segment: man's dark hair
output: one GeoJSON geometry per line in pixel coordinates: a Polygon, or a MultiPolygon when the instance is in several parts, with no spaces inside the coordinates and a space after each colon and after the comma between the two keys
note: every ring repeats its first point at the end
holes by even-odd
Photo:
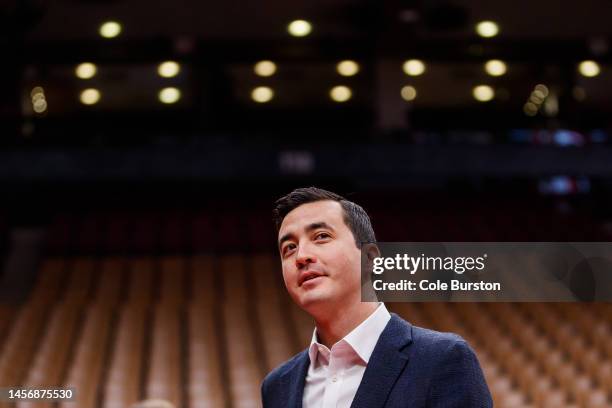
{"type": "Polygon", "coordinates": [[[335,193],[315,187],[308,187],[306,188],[299,188],[282,197],[275,202],[275,207],[273,211],[273,218],[278,232],[286,215],[294,209],[304,204],[326,200],[330,200],[339,202],[343,210],[343,220],[353,234],[357,248],[361,248],[363,243],[372,243],[376,242],[375,234],[371,224],[369,216],[363,208],[357,204],[335,193]]]}

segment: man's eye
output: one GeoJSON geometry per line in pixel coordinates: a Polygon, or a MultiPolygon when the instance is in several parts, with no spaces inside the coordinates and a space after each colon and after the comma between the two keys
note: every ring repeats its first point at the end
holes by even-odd
{"type": "Polygon", "coordinates": [[[293,244],[287,244],[283,249],[283,255],[285,255],[289,253],[289,252],[295,248],[295,245],[293,244]]]}
{"type": "Polygon", "coordinates": [[[322,239],[329,238],[330,236],[329,234],[324,232],[320,232],[315,235],[315,239],[322,239]]]}

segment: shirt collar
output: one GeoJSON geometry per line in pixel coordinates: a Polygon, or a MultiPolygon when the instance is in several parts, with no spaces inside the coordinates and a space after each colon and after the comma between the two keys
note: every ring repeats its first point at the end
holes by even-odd
{"type": "MultiPolygon", "coordinates": [[[[337,344],[343,340],[350,345],[360,358],[367,364],[372,354],[376,344],[380,336],[391,317],[384,303],[380,303],[376,310],[372,314],[356,327],[341,340],[337,344]]],[[[317,355],[319,351],[319,347],[326,347],[317,341],[317,332],[315,327],[309,349],[310,362],[314,365],[317,360],[317,355]]]]}

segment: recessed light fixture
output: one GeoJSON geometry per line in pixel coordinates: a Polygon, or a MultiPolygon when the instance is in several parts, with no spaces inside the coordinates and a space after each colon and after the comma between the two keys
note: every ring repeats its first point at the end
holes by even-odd
{"type": "Polygon", "coordinates": [[[251,93],[251,97],[255,102],[260,103],[266,103],[272,100],[274,96],[274,91],[270,87],[264,86],[260,86],[253,89],[251,93]]]}
{"type": "Polygon", "coordinates": [[[76,76],[81,79],[89,79],[95,76],[97,72],[97,68],[95,64],[88,62],[87,62],[79,64],[76,68],[75,71],[76,76]]]}
{"type": "Polygon", "coordinates": [[[344,60],[340,62],[339,62],[336,67],[338,73],[343,76],[347,76],[347,77],[356,75],[359,71],[360,68],[358,63],[352,60],[344,60]]]}
{"type": "Polygon", "coordinates": [[[288,31],[290,35],[297,37],[303,37],[308,35],[312,32],[312,27],[311,23],[305,20],[299,19],[300,20],[295,20],[291,22],[288,26],[288,31]]]}
{"type": "Polygon", "coordinates": [[[489,75],[494,76],[500,76],[504,75],[507,71],[507,67],[506,63],[500,60],[490,60],[485,63],[485,70],[489,75]]]}
{"type": "Polygon", "coordinates": [[[493,21],[486,20],[479,22],[476,26],[476,32],[482,37],[487,38],[491,38],[496,36],[499,32],[499,27],[497,23],[493,21]]]}
{"type": "Polygon", "coordinates": [[[413,101],[417,96],[417,91],[413,86],[407,85],[401,88],[401,97],[406,101],[413,101]]]}
{"type": "Polygon", "coordinates": [[[336,86],[331,89],[330,92],[330,96],[333,101],[341,103],[344,102],[348,101],[352,96],[352,91],[349,87],[341,85],[340,86],[336,86]]]}
{"type": "Polygon", "coordinates": [[[578,67],[580,74],[586,77],[594,77],[600,74],[601,69],[600,68],[599,64],[596,62],[591,60],[587,60],[580,63],[578,67]]]}
{"type": "Polygon", "coordinates": [[[426,70],[426,66],[425,66],[424,62],[418,59],[411,59],[404,62],[403,66],[403,70],[406,75],[413,76],[419,76],[423,74],[426,70]]]}
{"type": "Polygon", "coordinates": [[[166,61],[160,64],[159,64],[157,72],[162,77],[169,78],[177,76],[180,71],[180,66],[177,62],[173,61],[166,61]]]}
{"type": "Polygon", "coordinates": [[[495,95],[493,88],[487,85],[479,85],[475,87],[474,86],[472,93],[474,98],[478,101],[483,102],[487,102],[493,99],[495,95]]]}
{"type": "Polygon", "coordinates": [[[107,38],[113,38],[118,36],[122,32],[122,27],[120,23],[116,21],[107,21],[102,24],[99,29],[99,33],[102,37],[107,38]]]}
{"type": "Polygon", "coordinates": [[[180,99],[181,95],[181,93],[179,89],[174,87],[166,87],[159,91],[158,97],[160,101],[161,102],[165,104],[171,104],[175,103],[180,99]]]}
{"type": "Polygon", "coordinates": [[[101,98],[101,94],[99,90],[94,88],[89,88],[84,90],[83,90],[80,95],[80,100],[83,104],[88,105],[93,105],[99,102],[100,98],[101,98]]]}
{"type": "Polygon", "coordinates": [[[273,75],[276,73],[277,67],[275,63],[269,60],[264,60],[257,62],[254,67],[254,71],[256,75],[264,77],[268,77],[273,75]]]}

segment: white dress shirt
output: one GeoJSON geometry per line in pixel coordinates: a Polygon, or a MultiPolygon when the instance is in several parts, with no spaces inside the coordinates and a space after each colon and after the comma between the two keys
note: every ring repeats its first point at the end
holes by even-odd
{"type": "Polygon", "coordinates": [[[384,304],[380,303],[376,310],[365,320],[342,339],[335,343],[330,350],[324,345],[317,342],[317,332],[315,327],[309,350],[310,364],[306,378],[303,399],[303,408],[349,408],[355,396],[365,371],[368,362],[380,336],[391,317],[384,304]]]}

